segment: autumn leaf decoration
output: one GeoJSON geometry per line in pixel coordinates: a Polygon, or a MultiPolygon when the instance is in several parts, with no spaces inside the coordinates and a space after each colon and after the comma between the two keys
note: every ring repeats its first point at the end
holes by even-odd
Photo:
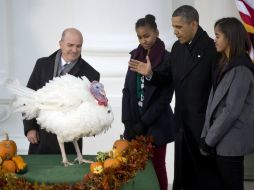
{"type": "Polygon", "coordinates": [[[0,171],[0,189],[7,190],[19,189],[26,190],[60,190],[64,189],[73,190],[120,190],[121,186],[131,180],[137,173],[139,171],[144,169],[149,159],[152,155],[153,146],[151,137],[145,137],[141,136],[136,139],[129,142],[127,147],[119,153],[120,152],[111,152],[115,150],[107,152],[98,152],[96,157],[97,165],[91,166],[90,169],[94,167],[96,172],[90,172],[84,176],[84,180],[71,185],[67,184],[58,184],[50,185],[34,183],[31,183],[22,178],[17,177],[15,174],[9,173],[5,173],[0,171]],[[118,159],[117,164],[113,167],[109,167],[106,169],[104,169],[104,162],[108,159],[118,159]]]}

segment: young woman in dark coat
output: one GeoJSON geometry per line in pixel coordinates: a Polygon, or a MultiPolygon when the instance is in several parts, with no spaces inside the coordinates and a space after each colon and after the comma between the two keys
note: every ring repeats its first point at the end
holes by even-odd
{"type": "MultiPolygon", "coordinates": [[[[168,190],[168,184],[165,161],[167,144],[168,143],[173,141],[174,132],[172,123],[173,114],[170,105],[172,97],[173,91],[170,86],[160,87],[156,86],[146,85],[144,76],[141,75],[128,69],[123,90],[122,107],[122,121],[125,127],[124,136],[128,141],[139,135],[152,136],[154,140],[154,155],[152,160],[160,185],[160,190],[168,190]]],[[[165,48],[164,42],[159,39],[159,33],[154,15],[146,15],[145,17],[138,20],[135,28],[140,45],[131,52],[131,59],[135,59],[145,63],[148,56],[152,61],[152,66],[154,70],[162,71],[163,66],[170,60],[170,53],[165,48]]]]}
{"type": "Polygon", "coordinates": [[[232,17],[233,18],[222,18],[215,23],[215,42],[217,51],[222,54],[216,79],[214,82],[209,98],[205,122],[201,137],[201,153],[206,156],[213,155],[209,158],[213,160],[218,172],[215,175],[220,177],[220,180],[224,188],[228,190],[243,190],[244,188],[243,180],[244,172],[244,155],[254,153],[254,70],[254,66],[250,58],[247,53],[250,49],[250,44],[247,33],[241,22],[237,19],[232,17]]]}

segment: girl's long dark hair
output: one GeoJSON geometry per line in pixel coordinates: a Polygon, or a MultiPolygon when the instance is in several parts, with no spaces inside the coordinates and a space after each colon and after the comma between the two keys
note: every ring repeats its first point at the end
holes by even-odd
{"type": "Polygon", "coordinates": [[[224,62],[229,62],[235,57],[243,55],[249,52],[251,47],[251,43],[248,34],[243,25],[237,18],[233,17],[226,17],[228,18],[224,18],[220,19],[215,23],[214,28],[217,27],[225,36],[228,41],[230,48],[229,56],[228,58],[223,54],[221,59],[220,61],[220,65],[226,63],[224,62]]]}

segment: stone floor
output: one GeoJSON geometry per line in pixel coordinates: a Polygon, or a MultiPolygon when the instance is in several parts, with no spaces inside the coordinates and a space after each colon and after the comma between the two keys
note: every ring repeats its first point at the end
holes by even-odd
{"type": "MultiPolygon", "coordinates": [[[[254,190],[254,181],[245,181],[244,185],[245,183],[245,190],[254,190]]],[[[169,189],[167,190],[172,190],[172,185],[169,185],[169,189]]]]}

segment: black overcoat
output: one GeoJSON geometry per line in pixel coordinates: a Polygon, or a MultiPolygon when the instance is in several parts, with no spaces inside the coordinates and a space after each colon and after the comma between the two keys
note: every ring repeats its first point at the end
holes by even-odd
{"type": "MultiPolygon", "coordinates": [[[[145,82],[145,89],[143,106],[142,113],[139,111],[137,97],[137,81],[136,83],[137,74],[134,72],[128,69],[126,76],[125,81],[123,92],[122,105],[122,122],[130,121],[131,123],[135,124],[141,121],[145,124],[145,131],[143,135],[153,136],[154,140],[154,144],[158,146],[166,144],[173,141],[174,137],[173,114],[170,104],[172,98],[173,92],[172,86],[161,86],[147,85],[145,82]]],[[[166,50],[161,63],[154,69],[157,71],[162,71],[165,64],[169,63],[170,55],[166,50]]]]}

